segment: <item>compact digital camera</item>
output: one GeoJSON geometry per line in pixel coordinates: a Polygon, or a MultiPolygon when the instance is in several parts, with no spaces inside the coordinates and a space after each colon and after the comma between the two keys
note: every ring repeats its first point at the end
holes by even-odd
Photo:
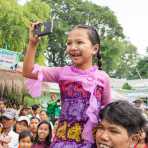
{"type": "Polygon", "coordinates": [[[40,36],[44,36],[50,34],[52,31],[52,27],[53,29],[52,24],[52,23],[47,21],[47,22],[40,23],[35,26],[34,33],[38,35],[40,38],[40,36]]]}

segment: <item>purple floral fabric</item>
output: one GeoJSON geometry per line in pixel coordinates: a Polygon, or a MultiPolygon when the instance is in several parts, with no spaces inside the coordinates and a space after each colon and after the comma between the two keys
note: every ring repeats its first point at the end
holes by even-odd
{"type": "Polygon", "coordinates": [[[92,131],[94,127],[98,121],[98,114],[101,107],[109,103],[111,98],[110,89],[109,77],[105,72],[98,70],[96,66],[94,66],[89,69],[85,70],[81,70],[73,66],[66,66],[64,67],[41,68],[40,72],[43,76],[43,80],[50,82],[55,82],[59,83],[61,94],[61,102],[62,106],[61,115],[59,121],[59,123],[53,143],[51,144],[51,148],[91,148],[93,142],[93,136],[92,131]]]}

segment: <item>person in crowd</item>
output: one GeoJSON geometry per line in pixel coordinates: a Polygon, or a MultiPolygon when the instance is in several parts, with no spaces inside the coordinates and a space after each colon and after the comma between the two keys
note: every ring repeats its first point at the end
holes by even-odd
{"type": "Polygon", "coordinates": [[[144,100],[140,99],[137,99],[133,101],[135,107],[141,110],[144,117],[148,120],[148,117],[145,109],[145,105],[144,100]]]}
{"type": "Polygon", "coordinates": [[[47,111],[41,110],[39,116],[41,121],[48,121],[50,124],[52,129],[52,131],[54,127],[52,121],[50,121],[48,116],[46,112],[47,111]]]}
{"type": "Polygon", "coordinates": [[[138,109],[142,109],[140,110],[144,111],[144,105],[145,107],[144,102],[142,99],[137,99],[133,101],[133,102],[136,108],[137,107],[138,109]]]}
{"type": "Polygon", "coordinates": [[[55,122],[55,118],[58,107],[59,109],[57,102],[59,100],[54,92],[50,92],[50,99],[48,103],[47,109],[47,113],[49,117],[50,121],[52,121],[53,124],[55,122]]]}
{"type": "Polygon", "coordinates": [[[55,135],[58,127],[58,123],[59,123],[58,119],[57,119],[54,124],[52,131],[52,141],[54,141],[55,135]]]}
{"type": "Polygon", "coordinates": [[[19,116],[29,116],[30,114],[30,110],[31,108],[24,106],[23,106],[20,111],[19,114],[19,116]]]}
{"type": "Polygon", "coordinates": [[[50,148],[51,141],[52,135],[52,131],[50,123],[46,121],[41,121],[38,126],[37,131],[37,135],[35,141],[35,142],[32,147],[33,148],[50,148]]]}
{"type": "Polygon", "coordinates": [[[6,100],[3,100],[5,99],[1,97],[0,100],[0,116],[5,112],[6,108],[6,100]]]}
{"type": "Polygon", "coordinates": [[[41,109],[39,116],[41,121],[46,120],[44,121],[49,121],[48,115],[47,115],[46,111],[42,110],[41,109]]]}
{"type": "Polygon", "coordinates": [[[139,138],[137,144],[135,144],[134,148],[148,148],[148,124],[147,122],[143,129],[139,132],[139,138]]]}
{"type": "MultiPolygon", "coordinates": [[[[111,89],[109,80],[109,76],[102,70],[101,64],[100,45],[100,41],[99,36],[96,29],[93,27],[85,25],[78,25],[73,28],[68,34],[67,42],[66,47],[66,51],[71,59],[72,64],[67,66],[61,67],[40,67],[34,64],[36,51],[37,46],[39,42],[39,37],[33,33],[35,28],[38,24],[38,23],[32,23],[30,27],[29,42],[28,46],[24,60],[23,67],[23,74],[25,77],[38,80],[38,78],[42,78],[43,81],[54,82],[58,83],[60,87],[61,93],[61,113],[57,131],[56,132],[56,140],[52,142],[51,148],[56,148],[71,147],[80,148],[84,147],[86,148],[90,148],[94,142],[92,129],[96,125],[98,121],[98,117],[97,115],[100,109],[105,106],[110,102],[111,98],[111,89]],[[96,57],[98,61],[98,66],[93,63],[96,57]]],[[[37,93],[35,87],[37,83],[30,83],[31,87],[26,88],[30,88],[30,92],[34,92],[39,94],[39,88],[37,93]]],[[[35,82],[40,83],[40,80],[35,82]]]]}
{"type": "Polygon", "coordinates": [[[40,119],[37,117],[33,117],[30,119],[30,123],[29,128],[33,137],[33,141],[34,141],[37,134],[37,127],[40,122],[40,119]]]}
{"type": "Polygon", "coordinates": [[[41,107],[39,105],[35,104],[33,105],[32,106],[32,116],[37,116],[39,119],[39,114],[41,110],[41,107]]]}
{"type": "Polygon", "coordinates": [[[1,134],[3,127],[2,123],[1,122],[1,116],[0,119],[0,134],[1,134]]]}
{"type": "Polygon", "coordinates": [[[109,104],[104,108],[100,111],[99,115],[101,121],[102,122],[98,123],[96,134],[96,147],[99,148],[130,148],[134,147],[134,145],[138,143],[140,136],[141,132],[146,124],[146,121],[142,114],[140,110],[134,107],[133,105],[126,101],[122,101],[120,100],[109,104]]]}
{"type": "Polygon", "coordinates": [[[33,139],[30,131],[22,131],[19,135],[19,144],[18,148],[31,148],[33,143],[33,139]]]}
{"type": "Polygon", "coordinates": [[[57,101],[57,105],[55,109],[55,122],[58,118],[59,119],[61,112],[61,100],[59,98],[57,101]]]}
{"type": "Polygon", "coordinates": [[[1,120],[3,126],[2,131],[0,135],[0,145],[3,147],[7,147],[8,145],[8,148],[17,148],[18,146],[18,134],[13,131],[13,127],[15,123],[15,121],[16,111],[13,109],[6,109],[4,113],[3,113],[1,118],[2,122],[1,120]]]}
{"type": "Polygon", "coordinates": [[[144,129],[146,135],[145,140],[145,142],[148,146],[148,120],[147,123],[144,129]]]}
{"type": "Polygon", "coordinates": [[[18,132],[18,134],[22,132],[22,131],[26,131],[29,130],[29,126],[30,122],[29,118],[25,116],[19,116],[17,120],[16,119],[15,130],[17,134],[18,132]]]}

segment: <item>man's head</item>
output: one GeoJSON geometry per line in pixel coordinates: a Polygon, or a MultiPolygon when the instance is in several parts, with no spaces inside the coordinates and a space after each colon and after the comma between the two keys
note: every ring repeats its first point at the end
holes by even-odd
{"type": "Polygon", "coordinates": [[[23,107],[20,111],[19,116],[28,116],[26,115],[30,114],[30,109],[32,108],[28,107],[23,107]]]}
{"type": "Polygon", "coordinates": [[[38,105],[36,104],[32,106],[33,115],[36,115],[40,113],[41,109],[42,108],[38,105]]]}
{"type": "Polygon", "coordinates": [[[101,110],[100,115],[101,121],[98,126],[96,134],[96,140],[97,148],[100,148],[105,145],[106,147],[111,148],[130,148],[134,143],[138,141],[139,135],[138,133],[141,131],[146,123],[146,122],[141,112],[137,109],[132,106],[132,105],[125,101],[117,101],[108,105],[103,109],[101,110]]]}
{"type": "Polygon", "coordinates": [[[9,109],[5,110],[5,111],[2,115],[1,119],[3,126],[4,129],[8,129],[12,127],[13,126],[15,122],[16,112],[14,109],[9,109]]]}
{"type": "Polygon", "coordinates": [[[56,93],[52,92],[50,92],[50,96],[51,100],[56,100],[57,98],[56,93]]]}
{"type": "Polygon", "coordinates": [[[140,109],[144,110],[144,101],[142,99],[138,99],[134,101],[133,102],[135,106],[136,107],[140,109]]]}

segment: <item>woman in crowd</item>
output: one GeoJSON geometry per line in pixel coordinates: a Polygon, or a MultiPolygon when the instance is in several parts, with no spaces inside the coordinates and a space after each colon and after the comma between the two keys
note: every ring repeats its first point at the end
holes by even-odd
{"type": "Polygon", "coordinates": [[[35,142],[32,147],[33,148],[50,148],[51,141],[52,135],[52,131],[50,123],[49,123],[46,121],[41,121],[38,126],[37,131],[37,135],[35,141],[35,142]]]}
{"type": "Polygon", "coordinates": [[[30,123],[29,128],[33,137],[33,141],[34,141],[37,134],[37,127],[40,122],[40,119],[39,118],[34,116],[34,118],[33,116],[30,120],[30,123]]]}

